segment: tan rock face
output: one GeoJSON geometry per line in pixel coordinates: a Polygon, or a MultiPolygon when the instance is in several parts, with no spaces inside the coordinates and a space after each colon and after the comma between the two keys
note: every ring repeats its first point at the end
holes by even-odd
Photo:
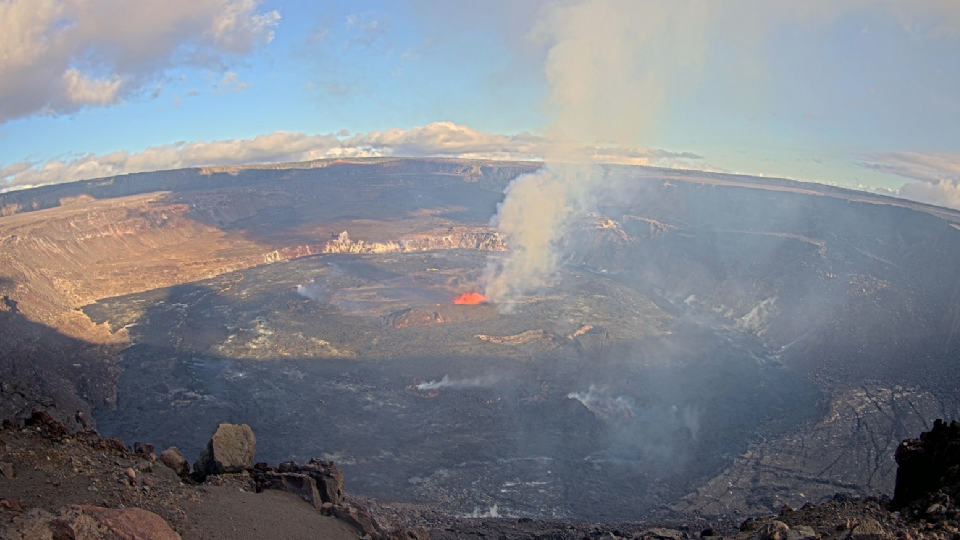
{"type": "Polygon", "coordinates": [[[218,428],[194,465],[194,472],[199,475],[204,476],[215,474],[241,472],[246,469],[252,467],[256,449],[256,439],[251,428],[247,425],[220,424],[218,428]]]}

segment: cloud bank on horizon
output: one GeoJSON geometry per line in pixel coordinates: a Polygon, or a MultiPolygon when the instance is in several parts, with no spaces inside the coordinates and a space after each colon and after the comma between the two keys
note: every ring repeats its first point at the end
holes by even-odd
{"type": "MultiPolygon", "coordinates": [[[[554,144],[542,137],[525,133],[514,135],[491,134],[448,122],[437,122],[408,129],[395,128],[353,135],[346,133],[311,135],[295,132],[279,132],[243,139],[202,142],[182,142],[151,147],[136,153],[121,151],[103,155],[86,155],[64,160],[53,160],[42,163],[24,161],[0,167],[0,191],[148,171],[207,166],[292,162],[331,158],[385,157],[390,156],[517,160],[538,160],[549,153],[554,144]]],[[[577,158],[598,162],[706,170],[712,169],[696,154],[635,147],[575,146],[577,158]]]]}

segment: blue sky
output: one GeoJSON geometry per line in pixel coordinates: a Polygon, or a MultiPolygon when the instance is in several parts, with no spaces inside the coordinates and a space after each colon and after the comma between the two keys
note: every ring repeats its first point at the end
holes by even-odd
{"type": "Polygon", "coordinates": [[[328,155],[459,155],[475,157],[553,158],[548,142],[562,138],[567,144],[625,148],[615,160],[786,177],[855,187],[893,190],[903,196],[956,207],[960,199],[960,3],[949,1],[844,0],[803,3],[750,0],[712,1],[604,0],[469,3],[420,0],[384,2],[324,2],[205,0],[171,2],[163,12],[144,13],[143,3],[126,2],[124,8],[95,9],[107,1],[36,0],[28,11],[25,0],[0,1],[0,52],[14,59],[0,65],[0,188],[79,179],[91,175],[180,166],[322,157],[328,155]],[[249,140],[278,132],[268,144],[249,140]],[[234,141],[232,145],[204,146],[214,141],[234,141]],[[139,29],[131,21],[151,21],[139,29]],[[445,129],[427,128],[442,121],[445,129]]]}

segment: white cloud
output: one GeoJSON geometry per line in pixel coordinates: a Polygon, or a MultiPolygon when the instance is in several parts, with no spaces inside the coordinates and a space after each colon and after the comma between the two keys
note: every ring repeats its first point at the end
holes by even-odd
{"type": "Polygon", "coordinates": [[[66,101],[73,104],[86,105],[106,106],[116,102],[118,98],[118,93],[120,89],[121,81],[117,76],[110,79],[92,79],[83,74],[76,69],[72,68],[66,71],[63,76],[63,94],[66,101]]]}
{"type": "MultiPolygon", "coordinates": [[[[352,135],[345,131],[334,134],[309,135],[302,133],[280,131],[251,138],[205,142],[183,142],[152,147],[140,152],[119,151],[101,155],[88,155],[39,163],[24,161],[0,167],[0,190],[74,181],[137,172],[202,166],[301,161],[325,158],[391,156],[426,156],[526,160],[534,160],[555,153],[550,149],[557,145],[541,137],[527,133],[512,135],[491,134],[449,122],[437,122],[410,129],[390,129],[352,135]]],[[[697,154],[643,148],[581,147],[562,145],[582,160],[687,168],[709,168],[697,154]]]]}
{"type": "Polygon", "coordinates": [[[208,31],[217,47],[223,50],[242,54],[249,52],[252,47],[268,43],[274,38],[274,28],[280,20],[280,13],[275,11],[260,14],[256,10],[258,2],[253,0],[235,0],[225,3],[221,12],[213,21],[208,31]]]}
{"type": "Polygon", "coordinates": [[[248,87],[248,84],[239,80],[237,73],[229,71],[224,74],[217,86],[223,91],[228,92],[240,92],[244,90],[248,87]]]}
{"type": "Polygon", "coordinates": [[[167,0],[163,2],[143,2],[135,0],[7,0],[0,2],[0,122],[38,114],[67,114],[89,106],[107,106],[154,87],[164,72],[179,66],[203,66],[220,71],[233,59],[271,41],[280,16],[276,11],[260,12],[255,0],[167,0]]]}
{"type": "Polygon", "coordinates": [[[960,186],[956,183],[945,182],[933,183],[924,183],[920,183],[906,184],[899,190],[899,194],[903,197],[918,201],[960,210],[960,186]]]}
{"type": "Polygon", "coordinates": [[[944,153],[890,152],[871,156],[869,162],[862,164],[867,168],[911,179],[917,181],[904,184],[899,190],[899,195],[905,198],[936,205],[960,209],[960,155],[944,153]]]}

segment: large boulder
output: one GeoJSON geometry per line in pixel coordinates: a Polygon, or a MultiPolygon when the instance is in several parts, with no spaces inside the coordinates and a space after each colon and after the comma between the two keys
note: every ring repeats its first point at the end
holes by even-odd
{"type": "Polygon", "coordinates": [[[186,478],[189,474],[189,464],[178,448],[174,446],[162,451],[160,457],[161,462],[176,473],[179,478],[186,478]]]}
{"type": "Polygon", "coordinates": [[[61,507],[56,515],[41,509],[30,510],[20,518],[0,527],[0,538],[12,540],[37,540],[46,539],[69,540],[181,540],[180,536],[158,515],[148,511],[136,508],[113,509],[81,505],[61,507]]]}
{"type": "Polygon", "coordinates": [[[278,472],[294,472],[307,475],[314,479],[317,485],[322,501],[331,503],[335,505],[343,502],[344,480],[342,472],[338,470],[333,462],[319,459],[313,457],[306,465],[299,465],[294,462],[285,462],[280,464],[278,472]]]}
{"type": "Polygon", "coordinates": [[[372,537],[379,538],[383,532],[368,512],[362,507],[345,504],[339,504],[333,506],[331,510],[333,516],[340,520],[345,522],[357,529],[361,533],[372,537]]]}
{"type": "Polygon", "coordinates": [[[344,484],[343,475],[332,462],[313,458],[309,463],[302,465],[292,461],[281,463],[278,468],[273,468],[264,463],[258,463],[254,468],[253,477],[259,491],[266,489],[274,489],[287,491],[295,493],[319,509],[324,502],[336,505],[344,502],[344,484]],[[307,478],[311,482],[306,482],[302,477],[307,478]]]}
{"type": "Polygon", "coordinates": [[[856,525],[850,530],[849,534],[841,535],[841,537],[850,540],[884,540],[888,537],[877,520],[867,518],[856,525]]]}
{"type": "Polygon", "coordinates": [[[256,449],[256,439],[251,428],[246,424],[239,425],[229,424],[220,424],[194,465],[194,474],[201,478],[209,475],[241,472],[252,467],[256,449]]]}
{"type": "Polygon", "coordinates": [[[75,505],[74,508],[86,514],[94,516],[100,523],[108,528],[114,533],[125,540],[181,540],[180,535],[173,531],[165,521],[157,514],[138,508],[125,508],[115,509],[90,506],[75,505]]]}
{"type": "Polygon", "coordinates": [[[918,439],[910,439],[903,441],[896,451],[895,458],[898,465],[893,503],[896,507],[903,508],[914,504],[924,508],[940,500],[936,497],[946,496],[955,500],[960,499],[960,423],[955,421],[949,424],[937,419],[931,431],[922,433],[918,439]]]}
{"type": "Polygon", "coordinates": [[[755,537],[756,540],[787,540],[790,528],[785,523],[775,520],[765,524],[759,528],[755,537]]]}
{"type": "Polygon", "coordinates": [[[323,504],[316,481],[308,475],[296,473],[281,473],[270,470],[265,471],[255,471],[255,477],[259,491],[269,489],[289,492],[296,495],[319,510],[321,509],[323,504]]]}

